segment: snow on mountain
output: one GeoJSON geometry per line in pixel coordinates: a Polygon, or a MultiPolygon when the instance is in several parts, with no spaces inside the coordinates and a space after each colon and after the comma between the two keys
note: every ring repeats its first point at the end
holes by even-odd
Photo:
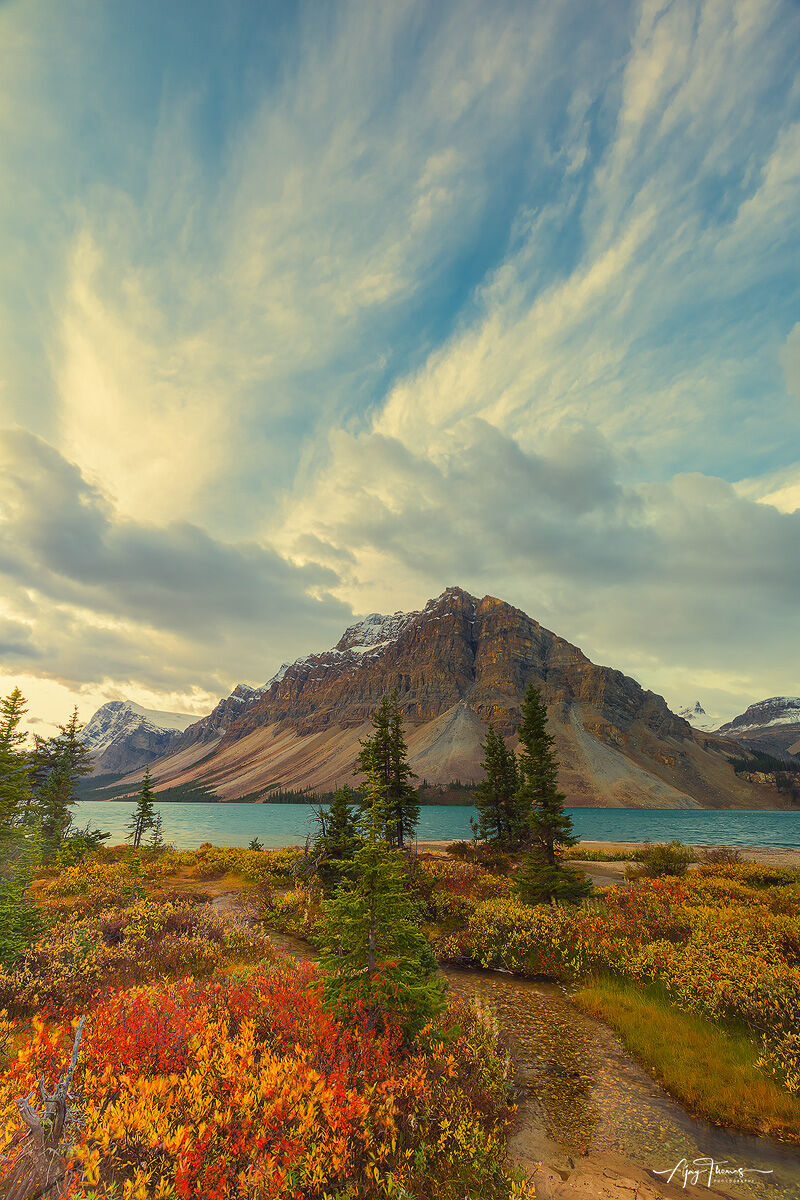
{"type": "Polygon", "coordinates": [[[197,720],[195,715],[146,709],[130,701],[114,701],[101,706],[83,729],[83,738],[87,746],[97,755],[121,738],[140,728],[149,727],[156,731],[182,731],[197,720]]]}
{"type": "Polygon", "coordinates": [[[194,715],[146,709],[130,701],[111,701],[97,710],[83,729],[83,740],[94,757],[95,774],[117,773],[143,766],[166,752],[181,733],[198,719],[194,715]]]}
{"type": "Polygon", "coordinates": [[[705,732],[711,732],[719,726],[719,717],[712,714],[708,714],[698,699],[694,705],[689,705],[677,710],[677,714],[698,730],[705,732]]]}
{"type": "Polygon", "coordinates": [[[733,730],[740,734],[782,725],[800,725],[800,697],[772,697],[749,706],[747,710],[723,728],[733,730]]]}
{"type": "Polygon", "coordinates": [[[782,756],[786,754],[800,755],[800,697],[777,696],[765,699],[751,705],[741,714],[719,728],[719,733],[738,740],[753,749],[757,749],[782,756]]]}
{"type": "Polygon", "coordinates": [[[412,620],[420,615],[418,612],[408,613],[398,611],[393,614],[387,615],[376,613],[370,614],[347,629],[334,649],[339,652],[352,651],[361,654],[377,651],[397,641],[406,627],[412,620]]]}

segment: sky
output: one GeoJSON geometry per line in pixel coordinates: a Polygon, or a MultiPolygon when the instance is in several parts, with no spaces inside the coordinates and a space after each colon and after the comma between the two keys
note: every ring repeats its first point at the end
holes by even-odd
{"type": "Polygon", "coordinates": [[[722,720],[764,696],[800,694],[800,9],[794,0],[608,0],[435,0],[253,0],[0,0],[0,693],[21,684],[34,729],[117,698],[201,716],[238,681],[263,684],[282,662],[332,645],[358,614],[419,608],[449,585],[502,598],[678,706],[699,700],[722,720]]]}

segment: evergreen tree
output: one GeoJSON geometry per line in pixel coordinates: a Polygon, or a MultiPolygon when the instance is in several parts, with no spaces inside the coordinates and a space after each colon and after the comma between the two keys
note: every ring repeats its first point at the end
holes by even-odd
{"type": "MultiPolygon", "coordinates": [[[[383,786],[388,789],[390,774],[390,704],[388,696],[384,695],[379,705],[373,712],[371,718],[373,729],[372,735],[360,741],[360,749],[357,759],[354,773],[369,776],[374,769],[383,786]]],[[[366,814],[370,810],[366,799],[362,804],[362,811],[366,814]]]]}
{"type": "Polygon", "coordinates": [[[65,759],[72,782],[71,786],[74,791],[81,776],[90,775],[93,769],[93,756],[85,744],[81,736],[83,726],[79,719],[76,705],[67,723],[58,726],[58,734],[46,739],[35,735],[34,740],[35,744],[32,759],[34,775],[34,784],[37,789],[45,782],[56,762],[65,759]]]}
{"type": "Polygon", "coordinates": [[[159,810],[155,815],[148,844],[148,849],[154,852],[159,852],[163,850],[165,845],[163,834],[163,822],[162,815],[159,810]]]}
{"type": "Polygon", "coordinates": [[[71,807],[75,801],[74,782],[70,760],[66,753],[52,760],[46,780],[39,786],[36,794],[35,811],[40,827],[44,852],[48,855],[56,851],[69,829],[71,822],[71,807]]]}
{"type": "Polygon", "coordinates": [[[402,716],[396,688],[393,692],[390,709],[389,746],[390,777],[387,792],[387,808],[389,839],[391,845],[403,849],[406,839],[412,839],[419,820],[420,810],[418,794],[411,781],[417,778],[408,763],[408,753],[404,733],[402,716]]]}
{"type": "Polygon", "coordinates": [[[483,769],[487,777],[479,785],[473,797],[479,816],[477,831],[478,837],[485,841],[495,842],[509,849],[515,849],[526,840],[527,826],[525,815],[519,812],[517,801],[519,779],[516,756],[490,723],[487,732],[486,742],[482,744],[484,755],[483,769]]]}
{"type": "Polygon", "coordinates": [[[576,844],[571,818],[564,808],[565,796],[559,792],[557,782],[558,764],[553,748],[555,739],[547,732],[547,711],[538,689],[532,683],[527,690],[522,709],[522,719],[518,732],[521,748],[519,754],[519,785],[515,799],[518,812],[527,815],[533,848],[517,878],[517,886],[522,898],[531,903],[579,898],[589,892],[590,886],[583,876],[563,866],[559,852],[561,848],[576,844]]]}
{"type": "Polygon", "coordinates": [[[339,1016],[348,1016],[357,1011],[365,1012],[372,1028],[379,1028],[388,1020],[396,1020],[411,1037],[443,1006],[443,986],[436,974],[436,962],[419,927],[419,913],[408,892],[402,857],[389,849],[386,838],[387,820],[385,787],[375,766],[371,767],[363,810],[362,843],[354,854],[352,880],[343,880],[331,900],[324,905],[321,961],[326,970],[325,1001],[339,1016]]]}
{"type": "Polygon", "coordinates": [[[417,793],[410,780],[416,778],[408,763],[407,749],[396,688],[390,697],[384,696],[372,716],[374,734],[362,742],[355,770],[368,776],[374,768],[385,791],[388,842],[390,846],[402,848],[407,837],[412,837],[419,819],[419,802],[417,793]]]}
{"type": "Polygon", "coordinates": [[[26,734],[17,727],[26,712],[25,700],[19,688],[15,687],[9,695],[0,702],[0,836],[18,823],[31,801],[31,786],[32,766],[30,756],[24,748],[26,734]]]}
{"type": "Polygon", "coordinates": [[[561,902],[575,902],[588,896],[591,891],[591,883],[582,873],[558,860],[555,864],[546,863],[537,850],[533,850],[524,856],[521,866],[514,879],[514,890],[523,902],[532,905],[545,903],[554,904],[561,902]]]}
{"type": "Polygon", "coordinates": [[[326,886],[337,883],[351,871],[354,856],[360,842],[356,823],[352,792],[349,787],[344,786],[335,792],[328,807],[320,810],[318,814],[320,834],[315,846],[315,850],[320,859],[318,874],[326,886]]]}
{"type": "Polygon", "coordinates": [[[26,948],[39,932],[42,924],[39,909],[26,897],[27,874],[24,868],[16,871],[4,870],[0,875],[0,968],[9,971],[23,955],[26,948]]]}
{"type": "Polygon", "coordinates": [[[149,769],[146,765],[141,789],[138,795],[136,808],[132,814],[127,829],[134,849],[140,848],[145,833],[155,826],[154,795],[151,785],[149,769]]]}
{"type": "Polygon", "coordinates": [[[58,726],[58,733],[47,739],[35,736],[35,746],[31,757],[35,794],[32,811],[40,823],[45,853],[52,853],[69,831],[72,818],[71,809],[78,798],[76,789],[81,776],[91,774],[93,767],[91,754],[80,735],[83,727],[79,720],[77,706],[66,723],[58,726]]]}

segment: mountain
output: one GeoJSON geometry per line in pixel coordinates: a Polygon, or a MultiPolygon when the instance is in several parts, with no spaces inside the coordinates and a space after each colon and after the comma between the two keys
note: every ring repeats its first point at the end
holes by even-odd
{"type": "Polygon", "coordinates": [[[706,712],[698,699],[695,704],[686,706],[678,710],[677,714],[698,730],[706,732],[718,729],[720,719],[706,712]]]}
{"type": "Polygon", "coordinates": [[[98,709],[84,728],[83,736],[85,743],[94,756],[94,775],[121,774],[143,767],[168,752],[185,729],[196,720],[192,715],[147,710],[129,701],[111,701],[98,709]]]}
{"type": "Polygon", "coordinates": [[[782,756],[786,754],[800,755],[800,697],[773,697],[750,705],[744,712],[720,728],[719,733],[736,740],[748,748],[782,756]]]}
{"type": "MultiPolygon", "coordinates": [[[[213,713],[182,732],[152,770],[158,787],[209,787],[223,800],[267,797],[270,790],[304,788],[325,791],[352,780],[359,740],[370,731],[369,717],[383,695],[396,688],[404,717],[411,763],[420,778],[434,784],[480,777],[481,745],[489,721],[514,740],[524,691],[531,681],[542,689],[562,768],[560,782],[570,804],[584,806],[645,807],[769,807],[777,803],[775,790],[737,777],[727,759],[735,749],[725,738],[699,732],[669,709],[663,699],[618,671],[594,664],[578,649],[514,607],[489,595],[479,599],[458,588],[449,588],[418,612],[371,615],[348,628],[334,648],[285,664],[269,683],[256,690],[241,684],[213,713]]],[[[138,783],[136,773],[123,782],[138,783]]]]}

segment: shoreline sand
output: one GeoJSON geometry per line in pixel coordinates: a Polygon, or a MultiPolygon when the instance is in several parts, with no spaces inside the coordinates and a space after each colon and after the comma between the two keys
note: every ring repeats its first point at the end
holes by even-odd
{"type": "MultiPolygon", "coordinates": [[[[741,846],[736,846],[743,860],[762,865],[800,871],[800,848],[741,846]]],[[[598,850],[609,852],[622,851],[634,851],[642,846],[642,842],[592,841],[581,841],[576,849],[582,847],[590,851],[598,850]]],[[[446,852],[448,846],[453,843],[445,840],[435,841],[421,841],[416,844],[418,850],[426,852],[446,852]]],[[[600,863],[589,860],[571,859],[571,865],[583,865],[613,869],[620,868],[620,875],[624,873],[625,862],[606,862],[600,863]]],[[[715,848],[709,845],[696,845],[689,843],[690,848],[702,852],[715,848]]]]}

